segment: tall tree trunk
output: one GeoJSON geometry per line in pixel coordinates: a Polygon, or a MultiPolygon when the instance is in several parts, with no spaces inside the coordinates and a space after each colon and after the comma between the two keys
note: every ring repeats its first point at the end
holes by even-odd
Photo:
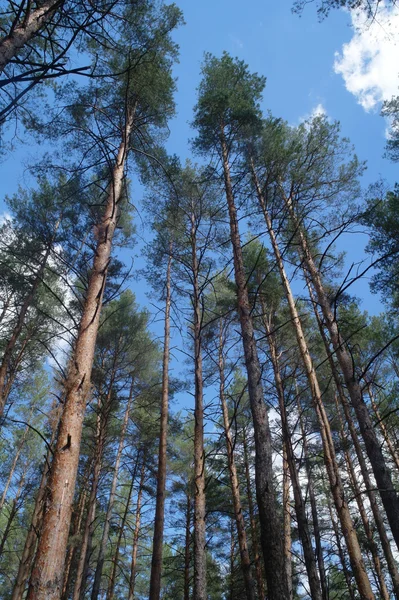
{"type": "Polygon", "coordinates": [[[284,389],[281,374],[275,336],[272,330],[271,324],[267,316],[266,307],[262,297],[261,299],[262,319],[269,347],[270,357],[273,368],[282,425],[284,449],[285,454],[288,465],[292,483],[299,536],[302,545],[312,600],[322,600],[321,586],[317,570],[315,556],[313,550],[308,520],[297,468],[295,454],[292,445],[292,441],[286,411],[284,389]]]}
{"type": "Polygon", "coordinates": [[[392,582],[396,599],[399,600],[399,574],[396,562],[393,555],[391,545],[387,535],[385,524],[374,491],[375,487],[371,481],[368,468],[351,413],[348,401],[347,401],[335,362],[330,351],[329,343],[327,339],[315,301],[311,287],[308,280],[308,286],[320,332],[324,345],[340,401],[343,408],[345,417],[350,433],[355,450],[364,483],[381,543],[381,544],[392,582]]]}
{"type": "Polygon", "coordinates": [[[128,424],[133,394],[133,388],[134,382],[132,377],[130,389],[120,436],[117,454],[115,460],[114,471],[105,519],[100,547],[97,562],[95,573],[93,586],[91,594],[91,600],[97,600],[100,592],[102,574],[104,565],[106,550],[112,515],[113,507],[115,499],[119,472],[120,463],[124,445],[125,436],[128,424]]]}
{"type": "Polygon", "coordinates": [[[140,532],[141,518],[141,512],[142,498],[145,476],[145,461],[143,461],[140,478],[136,507],[135,526],[134,530],[132,551],[131,568],[129,583],[129,589],[128,600],[134,600],[135,586],[135,582],[137,571],[137,566],[138,544],[140,532]]]}
{"type": "Polygon", "coordinates": [[[169,371],[170,349],[170,319],[171,297],[171,273],[173,245],[170,241],[166,280],[166,299],[165,306],[164,339],[162,377],[162,399],[160,421],[160,430],[158,460],[156,505],[154,523],[153,546],[150,581],[149,600],[159,600],[161,588],[163,542],[165,501],[167,466],[167,444],[168,422],[169,392],[169,371]]]}
{"type": "Polygon", "coordinates": [[[283,504],[284,526],[284,546],[285,568],[289,589],[290,600],[294,599],[293,598],[292,573],[292,550],[291,527],[290,487],[290,482],[289,467],[287,457],[287,444],[283,443],[283,504]]]}
{"type": "Polygon", "coordinates": [[[190,600],[190,568],[191,554],[190,550],[191,540],[191,509],[192,501],[190,492],[188,490],[187,494],[186,515],[185,540],[184,565],[184,600],[190,600]]]}
{"type": "Polygon", "coordinates": [[[11,505],[11,509],[8,516],[7,523],[0,541],[0,556],[3,554],[5,545],[14,519],[17,514],[18,510],[18,501],[21,495],[25,481],[26,476],[28,469],[28,465],[25,465],[24,469],[19,482],[17,491],[15,496],[12,501],[11,505]]]}
{"type": "MultiPolygon", "coordinates": [[[[119,528],[117,540],[114,555],[112,559],[112,567],[106,596],[106,600],[113,600],[116,580],[120,549],[126,523],[128,517],[132,493],[133,493],[134,485],[141,454],[140,449],[137,454],[130,486],[124,512],[122,518],[119,528]]],[[[145,454],[143,460],[145,463],[145,454]]]]}
{"type": "Polygon", "coordinates": [[[239,483],[237,473],[233,449],[234,445],[231,433],[231,428],[225,394],[224,356],[223,355],[224,338],[223,325],[223,319],[220,319],[219,348],[219,358],[218,362],[220,389],[219,394],[222,410],[228,464],[232,494],[234,514],[235,518],[240,555],[241,566],[245,587],[247,600],[255,600],[255,595],[254,582],[251,575],[251,563],[248,549],[244,518],[241,504],[239,483]]]}
{"type": "Polygon", "coordinates": [[[346,347],[345,342],[340,333],[334,313],[331,309],[330,302],[323,285],[321,275],[315,263],[300,222],[295,212],[291,199],[284,196],[290,216],[295,226],[300,245],[300,256],[313,284],[324,319],[324,323],[329,333],[333,348],[342,372],[344,379],[358,422],[379,491],[396,544],[399,550],[399,497],[393,485],[389,467],[386,463],[381,447],[366,404],[363,398],[361,387],[356,374],[353,361],[346,347]]]}
{"type": "Polygon", "coordinates": [[[115,164],[104,215],[98,227],[98,238],[94,260],[73,357],[65,385],[67,391],[49,481],[49,493],[42,533],[30,582],[27,600],[58,600],[61,594],[63,572],[79,458],[83,422],[89,388],[96,340],[108,267],[110,261],[113,236],[118,218],[118,203],[121,195],[125,164],[128,150],[128,144],[133,122],[134,111],[129,111],[125,128],[115,164]]]}
{"type": "Polygon", "coordinates": [[[347,447],[345,431],[338,399],[336,395],[335,401],[339,420],[340,437],[344,448],[344,454],[350,481],[353,492],[359,511],[368,543],[369,548],[371,553],[378,584],[381,600],[390,600],[383,573],[377,545],[374,539],[373,532],[367,514],[354,466],[347,447]]]}
{"type": "Polygon", "coordinates": [[[0,513],[4,505],[8,490],[12,480],[18,461],[20,455],[24,445],[29,429],[29,423],[25,429],[21,439],[18,445],[17,451],[15,455],[5,487],[2,496],[0,500],[0,513]]]}
{"type": "Polygon", "coordinates": [[[263,213],[287,300],[303,364],[305,368],[311,394],[318,419],[323,448],[323,457],[330,484],[330,488],[347,546],[353,571],[362,600],[375,600],[363,559],[357,536],[346,500],[342,483],[329,421],[325,409],[319,384],[304,334],[289,281],[285,271],[283,260],[275,236],[270,217],[259,184],[254,167],[252,165],[252,173],[257,192],[258,200],[263,213]]]}
{"type": "Polygon", "coordinates": [[[195,385],[194,464],[194,579],[193,600],[207,600],[206,581],[206,525],[205,521],[206,513],[205,480],[204,423],[203,388],[202,351],[202,324],[201,297],[198,278],[199,274],[197,255],[196,228],[194,211],[191,216],[191,236],[193,292],[192,300],[194,315],[193,333],[194,337],[194,365],[195,385]]]}
{"type": "Polygon", "coordinates": [[[259,551],[257,526],[255,516],[252,492],[247,442],[246,429],[244,426],[243,433],[243,444],[246,482],[246,488],[251,529],[251,536],[253,555],[256,573],[257,587],[258,599],[264,599],[265,597],[264,583],[261,563],[261,559],[259,551]]]}
{"type": "Polygon", "coordinates": [[[3,72],[8,63],[14,58],[20,49],[24,47],[41,28],[45,26],[57,10],[61,8],[65,0],[48,0],[42,3],[35,10],[28,10],[22,22],[17,23],[6,36],[0,39],[0,73],[3,72]]]}
{"type": "Polygon", "coordinates": [[[288,600],[289,596],[288,587],[284,567],[284,555],[282,529],[277,510],[273,478],[271,435],[261,379],[261,371],[254,331],[248,294],[246,275],[243,260],[237,213],[235,204],[230,172],[229,156],[223,123],[220,130],[220,138],[226,197],[228,206],[230,226],[230,235],[233,251],[235,279],[237,290],[238,307],[248,383],[248,390],[254,429],[255,447],[255,480],[261,532],[261,540],[269,600],[288,600]]]}

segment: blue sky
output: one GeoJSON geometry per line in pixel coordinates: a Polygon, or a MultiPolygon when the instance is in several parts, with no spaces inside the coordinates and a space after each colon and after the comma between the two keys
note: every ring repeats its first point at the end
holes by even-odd
{"type": "MultiPolygon", "coordinates": [[[[395,181],[397,166],[383,158],[387,123],[379,115],[381,99],[392,96],[397,87],[397,73],[399,61],[399,51],[393,38],[399,39],[399,13],[383,14],[380,22],[364,29],[363,35],[356,35],[353,26],[356,17],[343,11],[332,11],[328,19],[319,22],[314,4],[309,4],[301,17],[291,13],[292,0],[273,2],[265,0],[252,0],[245,3],[237,0],[181,0],[177,2],[183,11],[186,24],[176,32],[175,38],[180,46],[180,62],[175,69],[177,80],[177,115],[170,123],[171,133],[167,148],[184,158],[190,156],[189,138],[194,135],[189,126],[196,97],[196,88],[199,82],[201,61],[206,50],[218,56],[225,50],[247,62],[251,70],[259,72],[268,78],[262,107],[294,125],[317,109],[325,111],[329,118],[339,120],[342,125],[342,133],[351,139],[360,158],[367,161],[368,167],[363,182],[365,186],[383,176],[391,186],[395,181]],[[346,56],[339,69],[333,64],[345,50],[346,56]]],[[[0,165],[0,175],[3,185],[0,200],[0,213],[4,211],[3,196],[15,192],[18,184],[25,185],[30,182],[24,166],[31,159],[36,160],[44,150],[30,142],[24,145],[17,142],[16,148],[0,165]]],[[[364,255],[364,236],[346,236],[340,249],[346,249],[350,260],[360,260],[364,255]]],[[[377,297],[369,295],[367,280],[356,285],[355,293],[365,299],[364,308],[377,313],[381,307],[377,297]]],[[[136,290],[139,303],[146,303],[144,286],[136,290]]],[[[140,197],[143,190],[133,182],[134,202],[140,197]]]]}

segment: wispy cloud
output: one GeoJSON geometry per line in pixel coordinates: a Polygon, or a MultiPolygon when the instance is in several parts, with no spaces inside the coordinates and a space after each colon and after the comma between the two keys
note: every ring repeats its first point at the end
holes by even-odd
{"type": "Polygon", "coordinates": [[[299,123],[304,123],[302,122],[307,121],[319,116],[327,116],[327,112],[325,108],[321,102],[320,102],[308,113],[307,113],[299,118],[299,123]]]}
{"type": "Polygon", "coordinates": [[[382,101],[386,100],[399,93],[398,87],[399,57],[399,5],[391,7],[381,4],[377,16],[373,22],[367,22],[363,14],[352,11],[351,15],[353,32],[353,36],[350,42],[343,45],[341,52],[336,52],[334,64],[334,71],[342,76],[347,90],[354,95],[357,101],[367,112],[379,108],[382,101]]]}

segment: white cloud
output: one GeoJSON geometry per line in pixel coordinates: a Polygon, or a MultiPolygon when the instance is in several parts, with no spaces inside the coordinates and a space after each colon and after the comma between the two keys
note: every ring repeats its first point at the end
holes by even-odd
{"type": "Polygon", "coordinates": [[[302,122],[308,121],[316,117],[321,116],[327,116],[327,112],[325,108],[321,102],[320,102],[308,113],[304,115],[299,118],[299,123],[304,123],[302,122]]]}
{"type": "Polygon", "coordinates": [[[353,36],[350,42],[343,45],[341,52],[335,54],[334,71],[342,76],[347,90],[355,96],[359,104],[367,111],[377,109],[382,101],[386,100],[399,93],[398,85],[399,61],[399,5],[391,7],[381,4],[376,17],[373,21],[367,21],[363,13],[351,12],[353,36]]]}

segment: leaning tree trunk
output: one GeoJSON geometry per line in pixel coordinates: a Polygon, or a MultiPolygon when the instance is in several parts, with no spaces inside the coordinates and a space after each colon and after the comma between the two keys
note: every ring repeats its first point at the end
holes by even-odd
{"type": "Polygon", "coordinates": [[[255,595],[254,582],[251,575],[251,563],[249,555],[243,512],[241,504],[239,484],[233,449],[234,445],[231,433],[231,428],[225,394],[225,381],[224,366],[223,345],[224,341],[223,328],[223,319],[220,319],[219,350],[219,356],[218,365],[219,371],[220,393],[219,393],[222,410],[224,431],[226,442],[227,457],[235,518],[242,570],[247,600],[255,600],[255,595]]]}
{"type": "Polygon", "coordinates": [[[149,600],[159,600],[161,588],[162,562],[164,523],[166,482],[167,468],[167,443],[169,392],[169,371],[170,349],[170,319],[171,297],[171,276],[172,254],[173,247],[170,241],[169,250],[169,254],[166,277],[166,299],[165,306],[164,339],[162,377],[162,399],[160,421],[160,430],[158,460],[156,505],[154,521],[153,548],[151,568],[149,600]]]}
{"type": "Polygon", "coordinates": [[[19,50],[29,43],[29,42],[37,32],[47,24],[57,10],[61,8],[65,0],[48,0],[39,5],[36,9],[27,11],[23,21],[13,26],[10,32],[0,40],[0,73],[2,73],[9,62],[15,57],[19,50]]]}
{"type": "Polygon", "coordinates": [[[220,139],[225,189],[229,215],[230,227],[230,235],[233,253],[235,280],[237,291],[238,308],[248,383],[248,390],[254,430],[255,448],[255,479],[257,500],[259,512],[261,540],[269,600],[289,600],[288,583],[285,576],[284,561],[283,538],[281,524],[277,509],[273,477],[271,435],[261,379],[261,369],[258,355],[248,294],[246,275],[243,260],[237,213],[231,180],[228,149],[223,124],[221,124],[220,133],[220,139]]]}
{"type": "Polygon", "coordinates": [[[341,535],[339,531],[338,525],[334,518],[333,511],[329,498],[328,499],[328,506],[332,525],[337,547],[339,559],[340,561],[346,584],[351,600],[357,600],[354,589],[352,583],[350,575],[346,562],[343,548],[341,542],[341,535]]]}
{"type": "Polygon", "coordinates": [[[133,112],[129,112],[114,168],[104,215],[97,229],[97,245],[73,357],[65,384],[66,394],[56,448],[54,454],[49,481],[49,492],[43,527],[36,558],[30,581],[27,600],[58,600],[61,594],[63,572],[79,458],[82,429],[87,399],[90,389],[90,381],[96,340],[99,324],[103,296],[111,254],[113,236],[118,220],[118,204],[121,194],[130,133],[133,125],[133,112]]]}
{"type": "Polygon", "coordinates": [[[316,293],[318,302],[324,318],[324,323],[329,333],[333,348],[340,366],[358,422],[379,491],[396,544],[399,550],[399,497],[393,485],[389,467],[387,464],[367,407],[364,401],[361,387],[357,378],[352,358],[349,353],[339,330],[335,315],[331,308],[328,296],[324,288],[321,275],[315,263],[300,222],[295,212],[291,198],[284,197],[289,214],[294,224],[300,245],[299,253],[301,261],[308,273],[316,293]]]}
{"type": "Polygon", "coordinates": [[[390,600],[390,598],[385,581],[381,562],[377,545],[374,539],[372,528],[367,514],[354,465],[347,447],[347,438],[345,434],[344,425],[337,396],[336,395],[335,401],[339,423],[340,438],[344,448],[344,455],[353,494],[356,500],[366,536],[374,567],[381,600],[390,600]]]}
{"type": "Polygon", "coordinates": [[[349,429],[352,441],[354,446],[360,469],[366,490],[379,536],[384,555],[392,581],[396,599],[399,600],[399,574],[396,561],[393,555],[391,545],[386,530],[385,524],[374,491],[375,487],[371,481],[368,468],[351,413],[349,405],[345,395],[338,371],[330,349],[329,345],[316,304],[312,289],[308,280],[308,287],[311,299],[314,307],[315,315],[333,376],[336,387],[349,429]]]}
{"type": "Polygon", "coordinates": [[[361,550],[345,496],[344,490],[336,457],[335,448],[330,425],[325,409],[319,384],[304,334],[289,281],[285,271],[283,260],[277,242],[270,217],[259,184],[253,164],[252,173],[260,206],[264,215],[267,228],[283,286],[289,307],[291,318],[303,364],[305,369],[314,406],[318,419],[323,448],[323,456],[333,498],[347,546],[352,568],[362,600],[375,600],[362,556],[361,550]]]}

